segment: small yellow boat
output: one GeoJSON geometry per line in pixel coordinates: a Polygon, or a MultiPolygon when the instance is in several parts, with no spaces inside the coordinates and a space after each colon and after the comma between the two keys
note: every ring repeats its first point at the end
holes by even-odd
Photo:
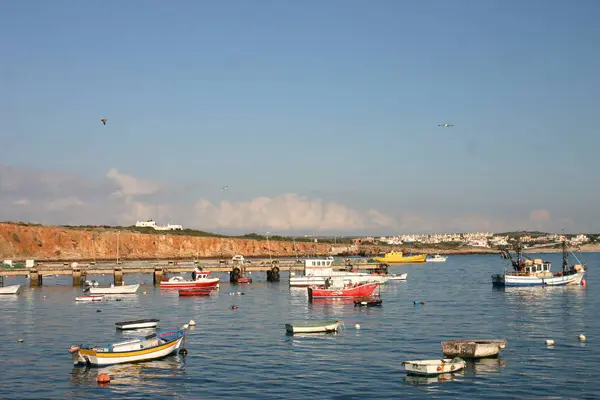
{"type": "Polygon", "coordinates": [[[415,263],[424,263],[426,260],[427,254],[412,255],[408,256],[404,256],[402,251],[392,251],[387,253],[382,257],[376,257],[373,259],[380,263],[385,264],[392,264],[415,263]]]}

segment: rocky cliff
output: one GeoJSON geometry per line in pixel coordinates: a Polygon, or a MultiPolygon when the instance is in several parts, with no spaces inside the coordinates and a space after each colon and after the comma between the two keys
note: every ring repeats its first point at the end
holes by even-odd
{"type": "Polygon", "coordinates": [[[213,237],[202,237],[164,234],[148,234],[125,231],[118,232],[110,228],[96,228],[88,230],[61,227],[0,223],[0,259],[22,259],[75,261],[80,260],[114,260],[117,256],[117,239],[119,243],[119,258],[132,260],[139,259],[191,259],[195,257],[206,258],[229,258],[236,254],[241,254],[247,257],[269,257],[269,248],[274,257],[294,257],[297,250],[299,256],[312,254],[316,251],[320,254],[327,254],[331,246],[327,243],[318,243],[296,242],[296,251],[292,242],[273,241],[255,240],[213,237]]]}

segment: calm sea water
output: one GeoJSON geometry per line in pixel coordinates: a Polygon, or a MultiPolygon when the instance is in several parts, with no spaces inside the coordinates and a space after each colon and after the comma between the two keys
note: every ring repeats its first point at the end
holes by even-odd
{"type": "MultiPolygon", "coordinates": [[[[390,272],[408,272],[408,282],[390,282],[381,289],[383,308],[355,308],[352,302],[332,301],[309,303],[305,289],[289,289],[285,273],[280,283],[266,283],[265,273],[254,273],[251,285],[230,285],[225,274],[219,293],[208,298],[179,298],[176,291],[166,292],[152,287],[150,275],[125,275],[126,283],[145,281],[138,295],[115,302],[78,304],[73,300],[82,290],[70,286],[70,277],[45,278],[43,288],[26,288],[19,296],[0,296],[0,325],[1,397],[14,399],[67,398],[226,398],[287,398],[348,399],[385,398],[480,398],[553,399],[557,398],[598,399],[600,387],[600,318],[600,279],[595,272],[600,264],[600,253],[580,254],[588,266],[587,287],[493,289],[490,274],[501,272],[506,262],[498,256],[450,256],[447,262],[397,267],[390,272]],[[163,329],[178,327],[194,318],[197,324],[187,339],[188,356],[174,356],[160,361],[92,369],[72,366],[68,345],[82,343],[105,344],[128,337],[115,331],[115,322],[140,318],[160,318],[163,329]],[[441,358],[441,341],[462,338],[507,338],[508,345],[499,358],[469,364],[464,372],[440,378],[407,377],[401,364],[405,360],[441,358]],[[346,328],[339,333],[313,336],[286,336],[284,324],[292,321],[342,319],[346,328]],[[113,379],[108,386],[99,386],[95,380],[100,372],[108,372],[113,379]],[[555,347],[546,347],[544,340],[555,339],[555,347]],[[587,342],[579,342],[578,334],[585,333],[587,342]],[[413,301],[422,301],[426,304],[414,306],[413,301]]],[[[560,254],[547,254],[542,257],[553,262],[555,271],[560,267],[560,254]]],[[[7,279],[5,284],[25,283],[24,278],[7,279]]],[[[108,284],[111,277],[89,277],[108,284]]]]}

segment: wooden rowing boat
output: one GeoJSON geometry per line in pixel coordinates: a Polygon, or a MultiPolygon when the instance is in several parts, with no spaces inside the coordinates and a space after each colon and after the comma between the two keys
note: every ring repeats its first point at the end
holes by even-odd
{"type": "Polygon", "coordinates": [[[185,297],[198,296],[210,296],[210,295],[212,291],[210,288],[196,288],[194,289],[181,289],[177,292],[179,292],[179,296],[185,297]]]}
{"type": "Polygon", "coordinates": [[[442,350],[443,354],[447,357],[476,358],[492,357],[497,356],[500,350],[505,348],[507,344],[507,340],[503,339],[496,340],[457,340],[441,342],[442,350]]]}
{"type": "Polygon", "coordinates": [[[446,373],[450,373],[459,371],[465,368],[466,362],[458,357],[453,359],[425,360],[420,360],[406,361],[402,363],[407,373],[417,375],[438,375],[446,373]]]}
{"type": "Polygon", "coordinates": [[[152,328],[156,328],[160,319],[141,319],[139,320],[127,321],[115,323],[116,329],[121,330],[143,329],[152,328]]]}

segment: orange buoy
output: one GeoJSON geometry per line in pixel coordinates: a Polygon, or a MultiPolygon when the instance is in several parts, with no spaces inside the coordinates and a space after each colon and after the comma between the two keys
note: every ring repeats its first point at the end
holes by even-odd
{"type": "Polygon", "coordinates": [[[97,382],[100,383],[109,383],[110,381],[110,376],[107,374],[100,374],[97,379],[97,382]]]}
{"type": "Polygon", "coordinates": [[[587,283],[585,279],[584,278],[581,282],[582,286],[585,287],[587,286],[587,283]]]}
{"type": "Polygon", "coordinates": [[[235,305],[233,305],[232,304],[231,309],[236,309],[239,307],[235,305]]]}

